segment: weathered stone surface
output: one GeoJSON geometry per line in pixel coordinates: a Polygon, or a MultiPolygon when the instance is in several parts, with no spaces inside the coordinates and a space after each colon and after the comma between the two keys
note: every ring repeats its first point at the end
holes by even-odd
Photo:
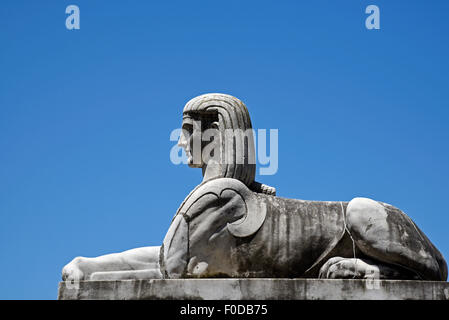
{"type": "Polygon", "coordinates": [[[170,279],[164,280],[155,279],[149,280],[95,281],[80,281],[78,290],[70,287],[64,282],[60,282],[59,286],[58,299],[65,300],[82,300],[86,299],[119,300],[165,299],[200,300],[336,300],[449,300],[449,282],[391,280],[377,280],[321,279],[170,279]]]}

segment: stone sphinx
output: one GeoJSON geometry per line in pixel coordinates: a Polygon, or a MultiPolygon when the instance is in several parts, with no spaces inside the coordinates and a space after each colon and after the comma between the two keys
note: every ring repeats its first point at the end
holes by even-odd
{"type": "Polygon", "coordinates": [[[249,278],[314,278],[403,279],[446,281],[447,277],[447,265],[442,255],[426,236],[406,214],[391,205],[365,198],[355,198],[348,202],[309,201],[276,197],[274,188],[255,182],[254,139],[250,131],[252,127],[247,107],[237,98],[223,94],[206,94],[190,100],[183,109],[183,129],[178,144],[185,149],[189,166],[201,168],[204,179],[184,200],[177,211],[161,246],[139,248],[93,258],[77,257],[64,267],[61,278],[66,281],[89,280],[158,279],[226,277],[249,278]],[[212,139],[200,139],[210,128],[220,134],[212,139]],[[203,157],[201,153],[214,143],[213,156],[203,157]],[[231,138],[226,133],[227,129],[236,131],[231,138]]]}

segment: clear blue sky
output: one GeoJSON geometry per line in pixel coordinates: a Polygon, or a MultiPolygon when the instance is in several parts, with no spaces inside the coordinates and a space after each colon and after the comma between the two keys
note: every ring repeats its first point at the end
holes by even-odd
{"type": "Polygon", "coordinates": [[[62,267],[76,256],[95,256],[142,246],[160,244],[181,201],[202,178],[199,170],[171,164],[168,154],[174,143],[169,140],[170,131],[180,126],[182,108],[189,99],[202,93],[221,92],[235,95],[247,104],[255,128],[279,128],[279,172],[272,176],[258,176],[258,180],[276,187],[279,196],[315,200],[350,200],[359,195],[394,204],[407,213],[449,259],[449,40],[449,1],[359,1],[100,1],[96,0],[50,1],[3,0],[0,5],[0,274],[0,299],[55,299],[62,267]],[[70,4],[79,5],[81,12],[81,30],[70,31],[65,28],[65,7],[70,4]],[[365,29],[365,7],[370,4],[379,5],[381,14],[381,30],[365,29]]]}

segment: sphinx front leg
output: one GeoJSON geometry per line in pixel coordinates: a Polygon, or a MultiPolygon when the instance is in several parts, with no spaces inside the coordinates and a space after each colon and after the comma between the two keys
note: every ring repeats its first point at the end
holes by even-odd
{"type": "Polygon", "coordinates": [[[92,280],[110,280],[133,279],[162,278],[159,266],[159,245],[152,247],[145,247],[128,250],[120,253],[109,254],[93,258],[81,257],[77,257],[64,267],[62,273],[62,280],[67,281],[92,280]]]}

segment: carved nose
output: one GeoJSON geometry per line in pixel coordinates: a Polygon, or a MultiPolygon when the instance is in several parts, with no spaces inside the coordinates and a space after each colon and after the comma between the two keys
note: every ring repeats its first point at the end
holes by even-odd
{"type": "Polygon", "coordinates": [[[186,145],[186,140],[183,134],[181,132],[181,134],[178,141],[178,146],[181,147],[185,147],[186,145]]]}

